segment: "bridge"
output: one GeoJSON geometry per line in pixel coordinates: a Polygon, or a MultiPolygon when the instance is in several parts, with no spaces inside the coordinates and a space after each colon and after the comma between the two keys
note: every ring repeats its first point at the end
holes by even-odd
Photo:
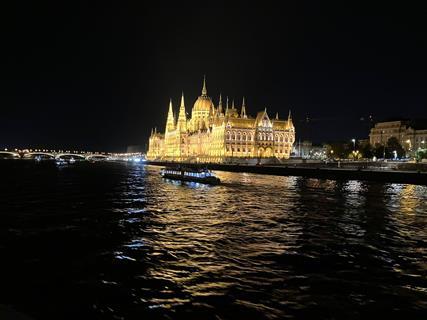
{"type": "Polygon", "coordinates": [[[145,161],[145,155],[141,153],[117,153],[95,152],[73,151],[54,150],[38,149],[24,149],[22,150],[18,149],[10,150],[6,149],[4,150],[0,150],[0,158],[19,159],[69,159],[71,158],[83,160],[112,160],[133,161],[131,160],[145,161]]]}

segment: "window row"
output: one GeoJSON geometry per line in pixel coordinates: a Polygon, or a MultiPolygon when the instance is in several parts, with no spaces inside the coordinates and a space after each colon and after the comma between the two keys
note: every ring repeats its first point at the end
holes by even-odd
{"type": "MultiPolygon", "coordinates": [[[[246,134],[246,132],[240,133],[241,132],[236,133],[232,132],[227,132],[226,136],[226,140],[247,141],[253,141],[253,135],[251,134],[246,134]]],[[[258,140],[267,141],[273,141],[273,134],[263,133],[258,133],[258,140]]],[[[279,142],[290,142],[290,138],[289,140],[288,137],[284,137],[283,135],[277,135],[277,133],[274,137],[274,141],[279,142]]]]}

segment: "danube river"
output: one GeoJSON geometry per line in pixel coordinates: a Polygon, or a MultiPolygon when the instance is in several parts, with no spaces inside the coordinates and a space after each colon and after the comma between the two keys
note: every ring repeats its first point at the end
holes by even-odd
{"type": "Polygon", "coordinates": [[[81,163],[60,167],[51,162],[41,162],[4,160],[0,162],[0,264],[0,309],[14,310],[34,319],[271,319],[285,318],[306,319],[350,319],[377,318],[424,319],[427,313],[427,187],[423,186],[351,181],[346,182],[237,173],[216,172],[223,182],[220,186],[185,184],[161,180],[158,167],[121,163],[81,163]]]}

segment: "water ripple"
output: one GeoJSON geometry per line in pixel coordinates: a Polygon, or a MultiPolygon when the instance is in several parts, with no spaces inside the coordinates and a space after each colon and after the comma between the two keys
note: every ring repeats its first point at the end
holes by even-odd
{"type": "Polygon", "coordinates": [[[19,187],[1,187],[0,211],[3,216],[0,237],[0,253],[5,257],[1,299],[37,318],[156,319],[192,318],[197,319],[276,319],[281,318],[326,319],[336,318],[357,319],[370,316],[395,317],[420,320],[427,310],[427,189],[421,186],[310,179],[217,172],[223,183],[217,187],[161,180],[157,167],[138,165],[99,164],[83,165],[58,171],[55,167],[44,167],[44,179],[36,185],[29,177],[33,171],[22,173],[19,187]]]}

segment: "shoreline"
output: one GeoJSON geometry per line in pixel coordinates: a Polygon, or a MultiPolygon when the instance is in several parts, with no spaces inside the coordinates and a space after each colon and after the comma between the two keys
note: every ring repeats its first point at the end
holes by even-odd
{"type": "Polygon", "coordinates": [[[334,168],[317,166],[283,165],[279,166],[269,165],[261,165],[257,166],[251,165],[225,164],[208,164],[160,162],[158,161],[147,161],[146,164],[160,166],[164,166],[181,164],[190,167],[197,167],[204,166],[211,170],[234,172],[240,172],[261,174],[283,176],[298,176],[308,178],[312,178],[336,180],[352,180],[371,181],[391,183],[413,184],[418,185],[427,185],[427,172],[423,172],[419,170],[377,170],[370,168],[355,167],[351,168],[334,168]]]}

